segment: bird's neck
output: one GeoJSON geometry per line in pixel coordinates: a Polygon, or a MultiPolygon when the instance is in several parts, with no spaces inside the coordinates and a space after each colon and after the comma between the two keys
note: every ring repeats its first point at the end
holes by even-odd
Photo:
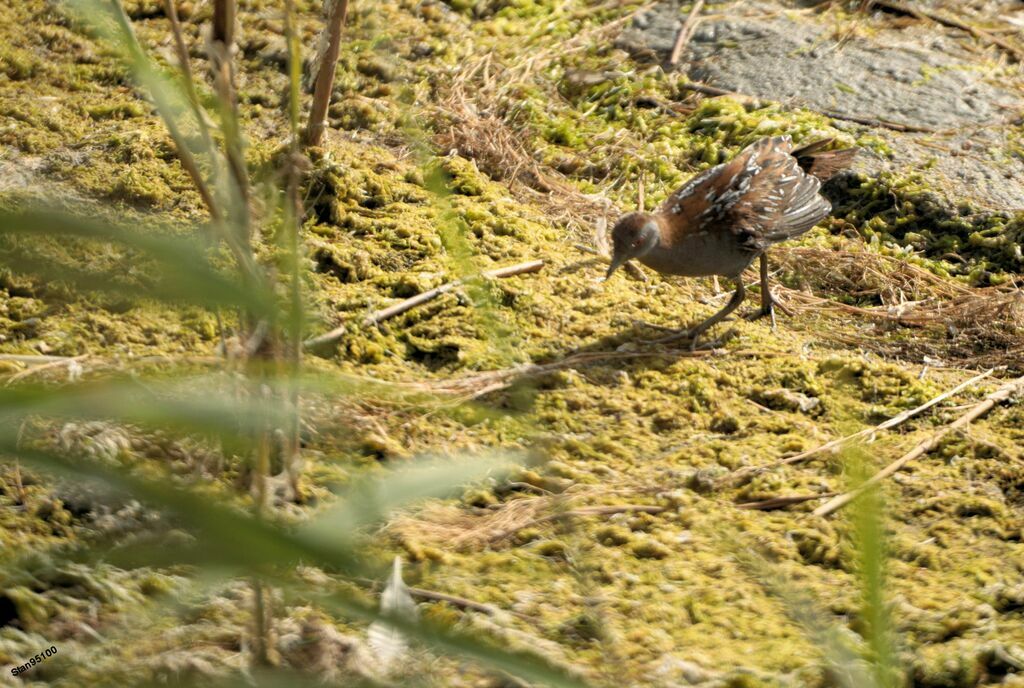
{"type": "Polygon", "coordinates": [[[657,228],[657,240],[651,248],[651,250],[656,250],[665,246],[671,243],[669,240],[671,236],[670,231],[670,227],[668,223],[668,219],[662,213],[653,213],[648,216],[653,221],[657,228]]]}

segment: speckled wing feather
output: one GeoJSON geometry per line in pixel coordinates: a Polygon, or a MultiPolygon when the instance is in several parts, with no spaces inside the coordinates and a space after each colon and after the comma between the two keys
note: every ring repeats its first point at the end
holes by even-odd
{"type": "Polygon", "coordinates": [[[858,153],[858,148],[850,148],[834,150],[824,150],[836,141],[832,138],[827,138],[810,143],[792,151],[792,156],[796,158],[800,167],[807,173],[817,178],[823,182],[827,181],[843,170],[849,169],[858,153]]]}
{"type": "MultiPolygon", "coordinates": [[[[681,237],[691,233],[729,233],[735,236],[739,247],[758,253],[773,244],[806,232],[830,212],[831,204],[819,194],[820,181],[802,170],[792,152],[792,140],[787,136],[762,139],[750,145],[731,161],[712,168],[699,175],[670,196],[661,208],[661,212],[670,218],[673,231],[668,233],[681,237]]],[[[671,245],[673,236],[666,236],[662,240],[671,245]]]]}

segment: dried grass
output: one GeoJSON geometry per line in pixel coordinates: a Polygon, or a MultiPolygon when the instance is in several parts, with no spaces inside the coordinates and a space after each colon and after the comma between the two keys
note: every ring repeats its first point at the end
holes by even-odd
{"type": "Polygon", "coordinates": [[[449,547],[464,551],[476,548],[498,546],[507,541],[519,531],[534,526],[548,525],[577,518],[602,517],[628,513],[658,514],[672,509],[665,505],[627,503],[578,506],[573,502],[623,496],[632,499],[640,493],[660,492],[662,487],[643,489],[635,485],[619,485],[614,488],[573,485],[564,493],[536,497],[513,499],[485,510],[480,508],[474,512],[451,505],[429,504],[415,514],[401,515],[391,520],[385,530],[402,539],[407,538],[418,543],[449,547]]]}
{"type": "Polygon", "coordinates": [[[972,290],[967,286],[937,275],[924,268],[894,257],[882,255],[866,250],[849,250],[841,251],[813,248],[780,246],[772,249],[771,256],[782,268],[801,282],[801,287],[810,289],[819,294],[823,293],[856,300],[877,298],[883,306],[896,306],[907,302],[929,298],[953,298],[971,294],[972,290]]]}
{"type": "MultiPolygon", "coordinates": [[[[637,15],[655,4],[651,1],[633,11],[605,24],[582,31],[568,40],[555,40],[531,49],[528,56],[512,65],[503,65],[491,54],[465,61],[444,89],[444,95],[437,104],[437,119],[447,124],[439,127],[433,142],[443,150],[454,150],[464,157],[474,160],[478,167],[492,178],[507,182],[511,191],[524,201],[540,207],[549,220],[567,228],[569,236],[589,242],[595,226],[617,211],[610,200],[601,194],[583,194],[559,172],[539,162],[536,152],[528,148],[536,135],[517,113],[522,97],[516,91],[525,85],[543,92],[550,103],[564,103],[564,99],[549,79],[539,77],[559,59],[607,40],[637,15]]],[[[619,131],[604,141],[595,142],[595,147],[604,148],[602,155],[609,160],[642,159],[643,143],[627,131],[619,131]]],[[[581,16],[621,7],[619,0],[612,0],[577,12],[581,16]]],[[[622,180],[596,180],[611,185],[622,180]]]]}
{"type": "Polygon", "coordinates": [[[787,305],[798,311],[829,310],[857,316],[877,324],[914,328],[920,336],[890,339],[835,329],[823,331],[823,335],[837,342],[887,354],[926,355],[986,366],[1007,366],[1013,369],[1024,369],[1024,291],[1015,287],[972,288],[951,279],[943,278],[906,261],[865,251],[833,251],[805,248],[790,248],[777,252],[785,269],[798,276],[807,291],[784,289],[779,292],[787,305]],[[875,298],[882,303],[876,307],[855,306],[827,296],[858,299],[875,298]]]}
{"type": "Polygon", "coordinates": [[[508,183],[510,190],[525,202],[539,206],[552,221],[567,227],[572,234],[586,235],[586,229],[607,218],[612,210],[610,201],[602,197],[581,193],[558,172],[540,163],[525,145],[535,137],[525,124],[520,123],[510,110],[511,106],[501,92],[487,85],[496,79],[504,82],[509,77],[504,67],[495,67],[489,56],[466,67],[455,79],[448,94],[439,104],[438,119],[446,123],[435,137],[434,142],[441,150],[452,151],[475,162],[479,169],[494,179],[508,183]]]}
{"type": "Polygon", "coordinates": [[[430,504],[414,515],[407,514],[396,517],[388,525],[386,530],[401,539],[407,538],[427,545],[444,545],[461,551],[487,545],[503,534],[513,532],[536,520],[540,514],[550,509],[559,497],[535,497],[511,500],[483,513],[475,513],[456,506],[437,504],[430,504]]]}

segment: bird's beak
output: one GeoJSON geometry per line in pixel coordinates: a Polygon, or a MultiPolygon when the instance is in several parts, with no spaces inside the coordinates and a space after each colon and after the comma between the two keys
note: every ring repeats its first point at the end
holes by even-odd
{"type": "Polygon", "coordinates": [[[605,278],[606,282],[612,275],[622,264],[626,262],[626,257],[620,254],[617,254],[612,257],[611,263],[608,269],[605,278]]]}

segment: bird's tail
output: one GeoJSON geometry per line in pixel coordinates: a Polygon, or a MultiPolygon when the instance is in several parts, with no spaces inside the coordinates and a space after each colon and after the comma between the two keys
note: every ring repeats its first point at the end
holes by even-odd
{"type": "Polygon", "coordinates": [[[806,173],[815,177],[824,182],[841,172],[849,168],[859,151],[856,147],[837,150],[825,150],[834,142],[833,138],[819,140],[793,150],[791,154],[797,159],[799,165],[806,173]]]}

